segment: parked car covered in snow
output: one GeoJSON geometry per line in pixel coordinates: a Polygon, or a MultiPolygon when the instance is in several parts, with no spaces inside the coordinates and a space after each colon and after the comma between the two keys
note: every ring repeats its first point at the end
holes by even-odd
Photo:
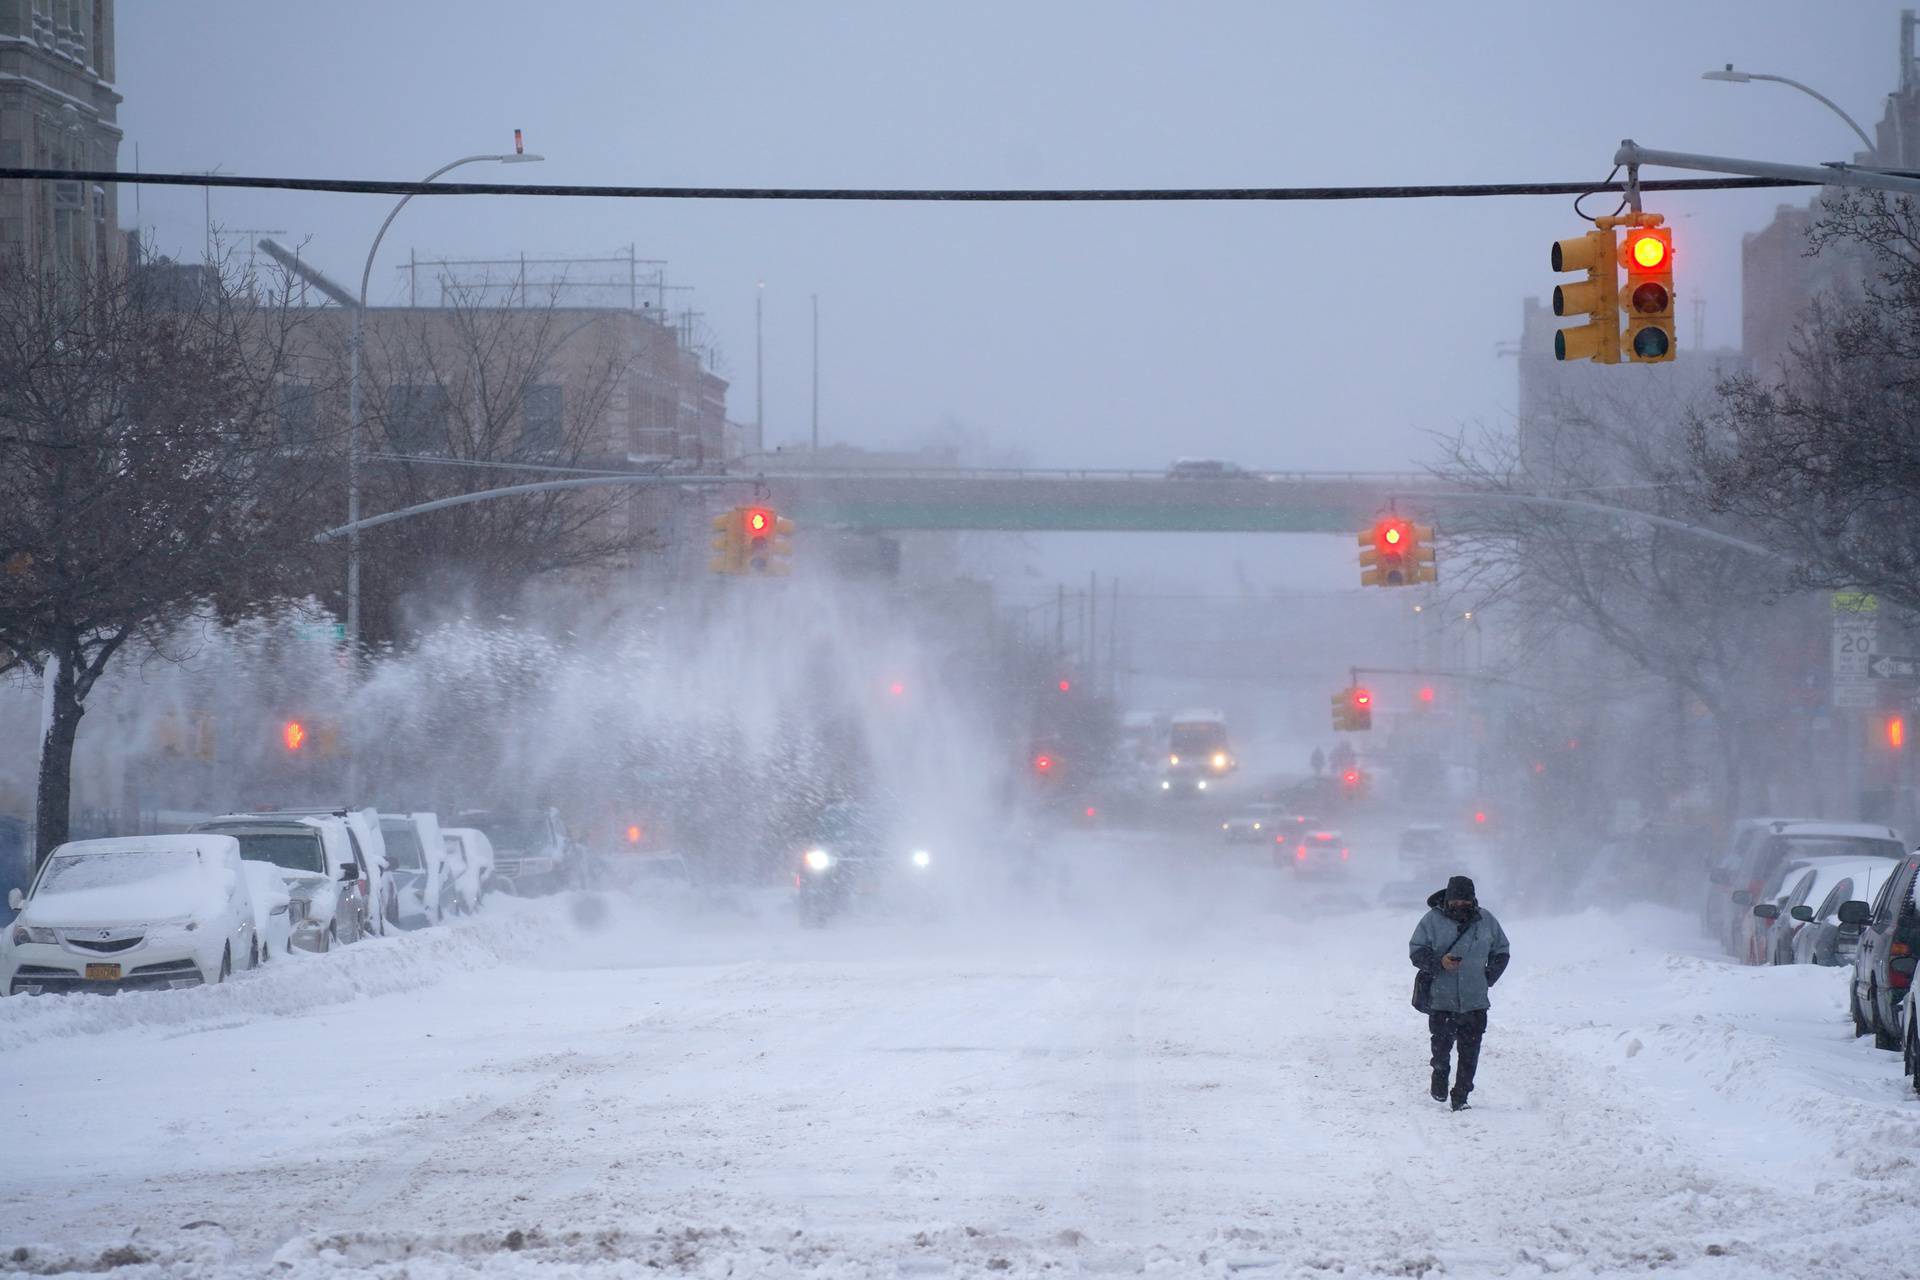
{"type": "Polygon", "coordinates": [[[1804,922],[1794,936],[1792,963],[1826,966],[1851,967],[1864,921],[1866,901],[1855,904],[1861,918],[1850,923],[1842,918],[1842,909],[1849,900],[1870,900],[1882,881],[1897,869],[1898,863],[1870,860],[1850,874],[1836,864],[1836,874],[1840,875],[1822,897],[1818,887],[1808,900],[1810,904],[1795,909],[1793,914],[1804,922]]]}
{"type": "Polygon", "coordinates": [[[387,859],[387,875],[392,884],[388,922],[402,928],[416,928],[441,923],[453,889],[446,868],[446,847],[436,815],[429,811],[404,814],[380,814],[380,828],[387,859]]]}
{"type": "Polygon", "coordinates": [[[581,883],[584,879],[584,850],[570,838],[557,810],[549,808],[513,810],[471,810],[460,813],[460,825],[479,829],[488,836],[495,854],[495,882],[515,893],[543,892],[581,883]]]}
{"type": "Polygon", "coordinates": [[[8,897],[17,914],[0,955],[0,980],[8,994],[165,989],[225,981],[234,970],[254,967],[260,955],[254,908],[237,841],[227,836],[203,833],[77,841],[57,846],[41,866],[28,891],[13,890],[8,897]]]}
{"type": "Polygon", "coordinates": [[[1724,883],[1716,887],[1725,892],[1730,909],[1721,935],[1730,956],[1748,959],[1752,934],[1752,906],[1765,901],[1789,864],[1831,857],[1875,857],[1897,859],[1904,853],[1897,832],[1884,825],[1776,818],[1745,832],[1736,869],[1730,875],[1719,873],[1724,883]]]}
{"type": "Polygon", "coordinates": [[[258,959],[263,962],[276,955],[285,956],[291,951],[290,896],[286,883],[276,867],[269,864],[243,859],[240,864],[247,877],[256,937],[259,946],[258,959]]]}
{"type": "Polygon", "coordinates": [[[463,913],[472,913],[483,903],[494,873],[495,855],[491,842],[484,832],[472,827],[445,827],[440,830],[446,849],[446,867],[452,886],[451,909],[463,913]]]}
{"type": "Polygon", "coordinates": [[[273,866],[278,871],[289,895],[289,945],[321,953],[335,945],[359,941],[369,928],[368,879],[357,845],[344,817],[334,814],[257,813],[224,815],[196,825],[195,831],[229,835],[238,841],[243,861],[273,866]]]}

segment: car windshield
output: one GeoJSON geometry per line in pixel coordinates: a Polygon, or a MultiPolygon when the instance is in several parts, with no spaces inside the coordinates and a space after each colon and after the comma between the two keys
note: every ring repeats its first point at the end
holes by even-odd
{"type": "Polygon", "coordinates": [[[1787,834],[1777,838],[1776,845],[1770,850],[1772,863],[1777,867],[1787,863],[1827,857],[1860,857],[1881,858],[1896,861],[1904,855],[1899,841],[1891,839],[1837,835],[1787,834]]]}
{"type": "Polygon", "coordinates": [[[249,861],[273,864],[289,870],[325,874],[324,850],[319,832],[311,830],[279,832],[249,832],[231,829],[209,828],[231,836],[239,842],[242,859],[249,861]]]}
{"type": "Polygon", "coordinates": [[[1170,749],[1173,754],[1183,754],[1200,755],[1224,748],[1226,744],[1225,732],[1221,726],[1212,724],[1174,725],[1170,735],[1170,749]]]}
{"type": "Polygon", "coordinates": [[[474,827],[484,833],[496,848],[508,850],[523,850],[543,848],[548,839],[545,815],[537,813],[469,813],[464,815],[461,825],[474,827]]]}
{"type": "Polygon", "coordinates": [[[135,850],[127,851],[79,852],[58,856],[49,861],[35,889],[36,894],[69,892],[127,885],[166,878],[193,870],[198,864],[198,854],[188,850],[135,850]]]}
{"type": "Polygon", "coordinates": [[[416,871],[424,869],[422,848],[415,830],[410,822],[382,823],[382,834],[387,855],[388,864],[391,869],[416,871]]]}

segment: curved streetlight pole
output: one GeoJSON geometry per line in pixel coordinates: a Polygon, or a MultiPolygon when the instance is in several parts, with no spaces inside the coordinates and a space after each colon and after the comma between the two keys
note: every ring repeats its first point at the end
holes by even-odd
{"type": "MultiPolygon", "coordinates": [[[[357,305],[353,314],[350,343],[348,491],[348,521],[349,529],[346,637],[348,655],[357,661],[360,637],[360,489],[359,478],[362,426],[360,375],[364,317],[372,265],[384,235],[402,208],[418,193],[409,193],[400,199],[386,217],[373,240],[364,265],[357,305]]],[[[543,155],[515,153],[470,155],[451,162],[428,174],[422,182],[431,182],[455,168],[475,162],[521,163],[542,161],[543,155]]]]}
{"type": "Polygon", "coordinates": [[[1783,76],[1739,71],[1727,63],[1724,69],[1702,73],[1701,79],[1738,83],[1753,81],[1765,81],[1781,83],[1794,88],[1816,99],[1842,118],[1861,140],[1869,159],[1877,156],[1878,147],[1864,130],[1848,113],[1829,98],[1805,84],[1783,76]]]}

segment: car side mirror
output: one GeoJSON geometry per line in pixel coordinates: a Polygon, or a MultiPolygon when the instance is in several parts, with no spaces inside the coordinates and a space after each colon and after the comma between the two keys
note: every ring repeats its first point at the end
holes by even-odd
{"type": "Polygon", "coordinates": [[[339,870],[338,878],[344,882],[354,882],[360,878],[358,868],[351,864],[344,864],[339,870]]]}
{"type": "Polygon", "coordinates": [[[1859,900],[1850,900],[1841,904],[1838,909],[1837,918],[1843,925],[1866,925],[1871,917],[1871,907],[1869,903],[1859,900]]]}
{"type": "Polygon", "coordinates": [[[23,908],[25,897],[22,889],[16,887],[9,890],[7,902],[10,909],[17,912],[23,908]]]}
{"type": "Polygon", "coordinates": [[[1792,908],[1789,913],[1792,919],[1805,923],[1813,922],[1813,907],[1803,904],[1792,908]]]}
{"type": "Polygon", "coordinates": [[[1780,914],[1780,909],[1778,905],[1771,903],[1762,903],[1752,906],[1752,913],[1755,917],[1768,920],[1773,920],[1778,918],[1780,914]]]}
{"type": "Polygon", "coordinates": [[[1746,907],[1752,905],[1753,900],[1751,892],[1744,890],[1737,890],[1731,896],[1731,900],[1734,905],[1740,907],[1746,907]]]}

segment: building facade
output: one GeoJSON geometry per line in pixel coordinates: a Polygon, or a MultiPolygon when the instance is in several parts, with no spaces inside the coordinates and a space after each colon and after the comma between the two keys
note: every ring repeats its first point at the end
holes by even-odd
{"type": "MultiPolygon", "coordinates": [[[[116,120],[121,97],[114,89],[114,0],[0,0],[0,165],[101,170],[117,170],[122,131],[116,120]]],[[[112,184],[0,180],[0,254],[17,254],[33,264],[88,266],[121,252],[117,216],[117,190],[112,184]]]]}

